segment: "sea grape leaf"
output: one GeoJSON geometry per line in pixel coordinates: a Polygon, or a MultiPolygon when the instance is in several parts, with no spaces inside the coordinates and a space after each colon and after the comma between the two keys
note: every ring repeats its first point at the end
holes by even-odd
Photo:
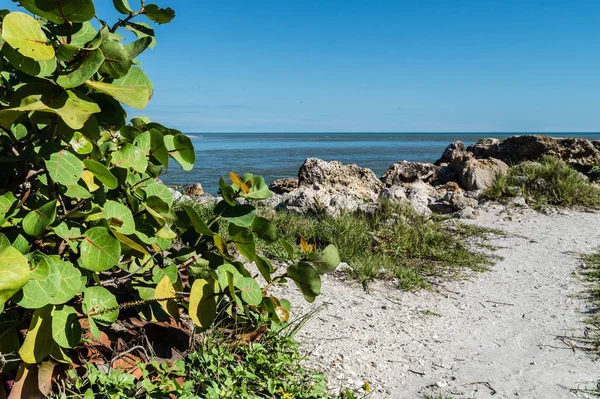
{"type": "Polygon", "coordinates": [[[91,171],[87,170],[84,170],[81,175],[81,179],[85,184],[90,192],[94,192],[100,188],[100,186],[96,184],[94,179],[94,175],[91,171]]]}
{"type": "Polygon", "coordinates": [[[15,207],[18,202],[17,199],[12,192],[9,191],[4,194],[0,196],[0,225],[4,221],[7,213],[9,218],[13,212],[15,207]]]}
{"type": "Polygon", "coordinates": [[[271,242],[276,242],[279,237],[279,233],[277,227],[267,219],[259,216],[256,216],[252,222],[251,227],[252,231],[257,234],[258,237],[266,241],[271,242]]]}
{"type": "Polygon", "coordinates": [[[149,48],[155,47],[156,43],[155,34],[153,28],[148,24],[141,22],[134,22],[128,21],[126,25],[125,24],[125,29],[129,30],[135,34],[137,38],[150,37],[152,40],[149,48]]]}
{"type": "Polygon", "coordinates": [[[267,282],[271,282],[272,280],[271,274],[272,274],[274,270],[272,265],[269,260],[265,258],[260,256],[256,256],[254,260],[260,273],[267,282]]]}
{"type": "Polygon", "coordinates": [[[48,40],[39,23],[32,16],[19,12],[12,12],[5,16],[2,22],[2,38],[12,47],[18,51],[23,55],[38,61],[48,60],[54,58],[55,52],[52,46],[47,44],[48,40]]]}
{"type": "Polygon", "coordinates": [[[54,306],[49,305],[35,310],[32,317],[26,337],[19,351],[19,355],[24,362],[30,364],[39,363],[52,353],[55,348],[56,343],[52,337],[52,318],[51,313],[54,306]]]}
{"type": "Polygon", "coordinates": [[[23,219],[22,225],[25,233],[32,236],[40,236],[49,225],[54,222],[56,215],[56,208],[57,200],[53,200],[30,212],[23,219]]]}
{"type": "Polygon", "coordinates": [[[71,348],[76,346],[81,340],[81,336],[82,330],[79,322],[77,313],[74,308],[67,306],[58,306],[52,312],[52,336],[57,344],[64,348],[71,348]]]}
{"type": "Polygon", "coordinates": [[[199,214],[195,211],[193,207],[189,205],[182,205],[182,207],[190,219],[192,225],[197,233],[204,235],[213,236],[214,232],[208,227],[199,214]]]}
{"type": "Polygon", "coordinates": [[[240,253],[250,262],[254,261],[256,257],[256,252],[255,245],[254,236],[252,232],[249,228],[243,227],[238,226],[234,224],[229,224],[229,234],[231,238],[233,244],[240,253]]]}
{"type": "Polygon", "coordinates": [[[108,37],[109,33],[105,30],[106,34],[104,36],[99,48],[104,57],[104,61],[101,65],[98,70],[101,74],[106,75],[114,79],[122,78],[126,75],[132,66],[132,62],[125,47],[120,40],[112,39],[108,37]]]}
{"type": "Polygon", "coordinates": [[[195,153],[193,145],[190,138],[182,133],[177,135],[170,135],[164,136],[164,143],[169,154],[184,170],[188,171],[192,170],[195,162],[195,153]]]}
{"type": "Polygon", "coordinates": [[[81,266],[86,269],[99,272],[108,270],[115,266],[118,262],[120,257],[121,247],[119,241],[111,235],[107,228],[98,226],[85,231],[85,237],[80,246],[80,254],[81,266]]]}
{"type": "Polygon", "coordinates": [[[237,281],[236,288],[240,289],[242,300],[250,305],[258,306],[262,301],[262,291],[260,287],[255,279],[251,277],[242,277],[237,281]]]}
{"type": "Polygon", "coordinates": [[[83,163],[79,158],[69,151],[64,149],[50,155],[49,159],[45,160],[47,170],[53,180],[58,183],[68,186],[75,185],[79,180],[83,172],[83,163]]]}
{"type": "Polygon", "coordinates": [[[107,188],[112,189],[116,189],[118,186],[118,181],[117,179],[106,166],[94,160],[87,159],[83,161],[83,163],[86,169],[93,173],[94,177],[104,184],[107,188]]]}
{"type": "Polygon", "coordinates": [[[159,198],[167,204],[169,208],[173,205],[173,197],[168,187],[163,184],[151,183],[144,189],[148,197],[155,196],[159,198]]]}
{"type": "Polygon", "coordinates": [[[126,206],[116,201],[108,200],[104,206],[104,216],[111,228],[120,233],[126,235],[133,234],[135,231],[135,222],[131,210],[126,206]]]}
{"type": "Polygon", "coordinates": [[[175,297],[175,290],[173,286],[169,277],[165,276],[157,285],[155,291],[155,298],[159,300],[160,305],[165,312],[170,315],[173,319],[178,320],[179,318],[179,312],[176,301],[173,299],[171,299],[175,297]]]}
{"type": "Polygon", "coordinates": [[[190,294],[189,313],[190,317],[196,326],[201,330],[205,330],[210,327],[216,317],[217,307],[217,303],[218,283],[213,279],[196,279],[191,287],[190,294]]]}
{"type": "Polygon", "coordinates": [[[251,200],[261,200],[271,198],[273,194],[269,189],[267,184],[265,182],[263,177],[259,176],[252,176],[251,181],[252,183],[249,192],[244,197],[251,200]]]}
{"type": "Polygon", "coordinates": [[[13,67],[20,71],[31,76],[38,77],[46,77],[51,75],[56,70],[57,66],[56,59],[52,58],[47,60],[35,60],[32,58],[25,56],[18,51],[11,47],[7,42],[2,47],[2,53],[13,67]]]}
{"type": "Polygon", "coordinates": [[[44,397],[50,397],[53,392],[54,371],[58,363],[50,358],[49,360],[43,362],[38,365],[38,375],[37,382],[38,388],[44,397]]]}
{"type": "Polygon", "coordinates": [[[153,128],[149,130],[151,137],[150,155],[154,157],[163,167],[167,168],[169,159],[169,153],[165,145],[163,133],[153,128]]]}
{"type": "Polygon", "coordinates": [[[308,255],[308,259],[314,267],[321,275],[332,272],[334,270],[335,270],[340,263],[340,257],[337,249],[334,245],[330,244],[323,251],[316,253],[312,253],[308,255]]]}
{"type": "Polygon", "coordinates": [[[126,75],[109,83],[88,80],[85,84],[92,88],[109,95],[115,99],[133,108],[142,109],[146,107],[152,94],[153,86],[150,80],[140,68],[135,67],[131,67],[126,75]]]}
{"type": "Polygon", "coordinates": [[[128,0],[113,0],[113,4],[117,11],[123,14],[128,15],[133,12],[128,2],[128,0]]]}
{"type": "Polygon", "coordinates": [[[80,86],[94,75],[105,61],[105,57],[103,53],[99,48],[93,51],[83,52],[85,56],[79,63],[74,66],[70,73],[62,75],[59,75],[56,81],[59,85],[65,88],[72,88],[80,86]]]}
{"type": "Polygon", "coordinates": [[[314,302],[315,298],[321,293],[321,280],[319,272],[309,263],[305,262],[300,262],[287,268],[287,273],[294,281],[302,293],[306,300],[310,303],[314,302]]]}
{"type": "Polygon", "coordinates": [[[60,25],[70,22],[83,22],[91,20],[96,14],[95,8],[92,0],[18,0],[20,5],[32,13],[44,18],[53,23],[60,25]]]}
{"type": "MultiPolygon", "coordinates": [[[[144,246],[132,238],[122,234],[117,231],[113,231],[113,233],[118,240],[123,244],[124,244],[131,249],[140,253],[144,255],[149,255],[149,253],[144,246]]],[[[124,251],[126,250],[122,248],[123,252],[124,251]]]]}
{"type": "Polygon", "coordinates": [[[147,159],[144,155],[143,151],[131,144],[125,143],[120,149],[112,154],[111,163],[116,166],[122,168],[131,168],[136,171],[141,173],[145,171],[147,167],[147,159]]]}
{"type": "Polygon", "coordinates": [[[252,223],[255,218],[256,214],[256,210],[253,206],[248,204],[231,206],[226,202],[222,201],[215,208],[215,214],[222,216],[222,218],[238,226],[243,227],[249,227],[252,223]]]}
{"type": "Polygon", "coordinates": [[[118,305],[116,298],[113,294],[104,287],[96,286],[86,287],[84,294],[82,306],[83,311],[92,319],[97,323],[104,325],[108,325],[114,322],[118,317],[119,312],[118,305]]]}
{"type": "Polygon", "coordinates": [[[175,16],[175,11],[170,8],[161,8],[154,4],[149,4],[144,7],[144,14],[151,20],[155,22],[160,24],[169,23],[175,16]]]}
{"type": "Polygon", "coordinates": [[[77,153],[81,155],[85,155],[91,153],[93,150],[93,143],[84,135],[80,132],[74,132],[73,136],[69,142],[69,144],[73,150],[77,153]]]}
{"type": "Polygon", "coordinates": [[[89,21],[78,23],[74,23],[70,25],[61,25],[56,27],[57,33],[57,39],[61,44],[67,44],[69,35],[71,36],[70,45],[80,49],[86,47],[89,51],[89,48],[85,46],[97,36],[97,32],[89,21]]]}
{"type": "Polygon", "coordinates": [[[69,301],[84,289],[85,285],[85,279],[77,268],[69,262],[61,260],[58,255],[49,256],[36,252],[33,257],[32,263],[36,266],[31,273],[31,278],[23,288],[21,292],[17,293],[13,299],[17,303],[24,308],[33,309],[40,308],[48,304],[53,304],[57,305],[65,303],[69,301]]]}
{"type": "Polygon", "coordinates": [[[13,247],[4,245],[0,249],[0,308],[4,306],[4,303],[8,300],[28,282],[30,278],[29,263],[23,254],[13,247]]]}
{"type": "Polygon", "coordinates": [[[143,37],[133,42],[128,44],[125,48],[127,52],[129,60],[132,60],[138,56],[146,50],[152,43],[152,37],[143,37]]]}
{"type": "Polygon", "coordinates": [[[288,255],[288,258],[292,261],[293,261],[295,257],[294,254],[294,250],[292,246],[286,240],[282,238],[279,238],[279,241],[282,246],[288,255]]]}
{"type": "Polygon", "coordinates": [[[19,234],[14,240],[12,244],[12,246],[25,256],[29,251],[30,247],[29,241],[21,234],[19,234]]]}

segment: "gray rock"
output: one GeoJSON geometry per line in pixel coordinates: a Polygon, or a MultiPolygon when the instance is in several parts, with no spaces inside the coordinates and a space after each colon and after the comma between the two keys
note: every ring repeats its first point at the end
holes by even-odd
{"type": "Polygon", "coordinates": [[[485,189],[492,185],[493,182],[498,175],[506,174],[509,168],[507,164],[495,158],[477,159],[467,155],[460,157],[454,159],[450,165],[451,168],[456,171],[458,183],[467,191],[485,189]]]}
{"type": "Polygon", "coordinates": [[[443,163],[451,163],[455,158],[467,155],[467,151],[465,145],[462,141],[457,141],[448,145],[444,151],[440,159],[439,159],[433,164],[440,165],[443,163]]]}
{"type": "Polygon", "coordinates": [[[458,218],[465,219],[474,219],[478,217],[479,216],[479,212],[471,207],[468,207],[456,212],[455,216],[458,218]]]}
{"type": "Polygon", "coordinates": [[[426,192],[417,188],[413,187],[406,187],[406,194],[408,202],[413,209],[420,215],[427,216],[433,212],[428,208],[429,202],[429,197],[426,192]]]}
{"type": "Polygon", "coordinates": [[[529,208],[529,207],[525,199],[526,198],[524,198],[520,196],[518,196],[507,199],[506,203],[507,207],[522,208],[526,209],[529,208]]]}
{"type": "Polygon", "coordinates": [[[272,182],[269,188],[273,193],[278,194],[282,194],[294,191],[298,188],[299,183],[297,178],[280,178],[282,179],[277,179],[272,182]]]}
{"type": "Polygon", "coordinates": [[[201,184],[199,183],[195,183],[184,187],[182,190],[182,193],[190,197],[195,197],[204,194],[204,191],[201,184]]]}
{"type": "Polygon", "coordinates": [[[399,202],[403,201],[407,199],[405,189],[402,185],[394,185],[390,187],[386,187],[382,189],[379,195],[379,200],[387,200],[391,202],[399,202]]]}
{"type": "Polygon", "coordinates": [[[435,213],[440,214],[450,214],[456,211],[454,207],[447,202],[443,201],[445,202],[437,202],[431,203],[428,205],[429,209],[435,213]]]}
{"type": "Polygon", "coordinates": [[[436,180],[439,167],[430,163],[425,163],[405,161],[398,161],[392,165],[383,174],[380,179],[387,187],[406,182],[408,183],[418,181],[432,182],[432,181],[436,180]]]}
{"type": "Polygon", "coordinates": [[[478,207],[478,202],[476,199],[467,197],[458,192],[452,192],[447,194],[448,199],[447,200],[452,207],[456,210],[461,210],[469,207],[474,208],[478,207]]]}

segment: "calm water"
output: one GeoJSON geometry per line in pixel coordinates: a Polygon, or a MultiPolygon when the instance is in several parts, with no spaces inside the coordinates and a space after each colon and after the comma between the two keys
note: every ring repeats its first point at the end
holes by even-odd
{"type": "MultiPolygon", "coordinates": [[[[217,194],[219,176],[227,176],[231,170],[239,174],[250,173],[264,176],[268,184],[279,177],[295,177],[300,167],[306,158],[313,157],[329,161],[334,160],[369,168],[379,176],[394,162],[401,160],[432,162],[439,158],[447,145],[459,139],[469,145],[484,137],[505,138],[515,134],[485,133],[323,133],[318,134],[298,133],[241,134],[221,133],[190,133],[196,150],[196,163],[193,171],[185,172],[174,163],[162,176],[164,183],[172,185],[183,185],[200,182],[208,193],[217,194]]],[[[590,139],[600,139],[600,133],[558,133],[549,135],[559,137],[572,136],[590,139]]]]}

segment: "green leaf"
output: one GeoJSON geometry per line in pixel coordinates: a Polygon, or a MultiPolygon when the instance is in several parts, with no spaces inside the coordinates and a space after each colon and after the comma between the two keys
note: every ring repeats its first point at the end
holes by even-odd
{"type": "Polygon", "coordinates": [[[15,208],[18,203],[17,199],[12,192],[9,191],[4,194],[0,196],[0,224],[4,223],[5,217],[8,218],[14,213],[15,208]]]}
{"type": "Polygon", "coordinates": [[[92,0],[18,0],[19,4],[31,12],[46,19],[51,22],[61,25],[68,22],[83,22],[91,20],[96,14],[95,8],[92,0]]]}
{"type": "Polygon", "coordinates": [[[33,236],[40,236],[49,225],[54,222],[56,215],[56,208],[57,200],[52,200],[39,208],[28,213],[23,220],[22,225],[26,234],[33,236]]]}
{"type": "Polygon", "coordinates": [[[241,227],[234,224],[229,224],[229,232],[233,244],[240,253],[250,262],[254,261],[256,257],[256,251],[255,247],[254,236],[250,229],[245,227],[241,227]]]}
{"type": "Polygon", "coordinates": [[[149,130],[151,136],[150,155],[154,157],[163,167],[167,168],[169,160],[169,153],[165,145],[163,133],[153,128],[149,130]]]}
{"type": "Polygon", "coordinates": [[[84,155],[88,154],[92,152],[94,147],[92,142],[84,135],[80,132],[75,132],[69,143],[71,147],[77,154],[84,155]]]}
{"type": "Polygon", "coordinates": [[[77,268],[69,262],[61,260],[59,256],[55,255],[49,256],[36,252],[33,257],[32,263],[35,267],[31,273],[31,278],[23,288],[21,292],[17,293],[13,299],[16,303],[25,308],[32,309],[40,308],[49,304],[59,305],[69,301],[84,289],[85,285],[85,279],[77,268]]]}
{"type": "Polygon", "coordinates": [[[190,291],[190,295],[189,314],[194,324],[202,330],[206,330],[213,322],[216,316],[217,308],[217,296],[215,295],[218,291],[218,283],[213,279],[196,279],[193,284],[190,291]]]}
{"type": "Polygon", "coordinates": [[[84,58],[74,66],[68,74],[59,75],[56,81],[59,85],[65,88],[72,88],[80,86],[93,76],[99,69],[105,60],[105,56],[99,48],[90,52],[83,52],[84,58]]]}
{"type": "Polygon", "coordinates": [[[155,196],[159,198],[167,204],[169,208],[173,205],[173,197],[168,187],[163,184],[151,183],[144,189],[148,197],[155,196]]]}
{"type": "Polygon", "coordinates": [[[57,344],[64,348],[72,348],[79,344],[81,340],[82,329],[78,319],[78,316],[74,308],[67,306],[59,306],[52,311],[52,336],[57,344]]]}
{"type": "Polygon", "coordinates": [[[269,260],[265,258],[260,256],[256,256],[254,260],[260,273],[267,282],[271,282],[272,280],[271,274],[272,274],[274,270],[272,265],[269,261],[269,260]]]}
{"type": "Polygon", "coordinates": [[[133,11],[129,5],[128,0],[113,0],[114,7],[118,10],[117,11],[123,14],[128,15],[133,12],[133,11]]]}
{"type": "Polygon", "coordinates": [[[56,50],[56,58],[60,61],[66,62],[70,62],[74,60],[77,56],[80,50],[80,48],[71,44],[63,43],[56,50]]]}
{"type": "Polygon", "coordinates": [[[152,43],[153,39],[152,37],[143,37],[129,44],[125,47],[128,55],[128,60],[133,60],[146,50],[152,43]]]}
{"type": "Polygon", "coordinates": [[[132,66],[132,62],[129,57],[129,55],[124,45],[118,40],[108,38],[109,34],[107,30],[105,35],[99,48],[105,59],[98,71],[103,75],[107,75],[114,79],[122,78],[126,75],[132,66]]]}
{"type": "Polygon", "coordinates": [[[104,216],[111,228],[120,233],[126,235],[132,234],[136,231],[135,224],[132,212],[127,206],[115,201],[109,200],[104,204],[104,216]]]}
{"type": "Polygon", "coordinates": [[[27,283],[30,277],[29,267],[27,259],[16,249],[11,246],[2,246],[0,249],[0,307],[3,307],[4,303],[8,300],[27,283]]]}
{"type": "Polygon", "coordinates": [[[167,151],[174,160],[179,163],[182,168],[187,171],[192,170],[195,162],[195,151],[190,138],[183,134],[171,135],[164,136],[164,141],[167,151]]]}
{"type": "Polygon", "coordinates": [[[151,38],[151,42],[149,46],[151,48],[155,47],[156,43],[155,35],[154,31],[150,25],[145,23],[139,22],[134,22],[128,21],[124,28],[128,30],[135,34],[137,38],[149,37],[151,38]]]}
{"type": "Polygon", "coordinates": [[[262,291],[259,285],[253,278],[249,277],[243,277],[238,280],[236,287],[241,291],[241,296],[243,301],[250,305],[258,306],[262,301],[262,291]]]}
{"type": "Polygon", "coordinates": [[[253,206],[248,204],[231,206],[225,202],[220,202],[215,209],[215,214],[223,216],[222,218],[238,226],[243,227],[247,227],[251,225],[255,218],[256,210],[253,206]]]}
{"type": "Polygon", "coordinates": [[[285,239],[281,238],[280,237],[279,241],[282,246],[288,255],[288,258],[292,261],[293,261],[295,257],[294,254],[294,250],[293,248],[285,239]]]}
{"type": "Polygon", "coordinates": [[[155,22],[160,24],[169,23],[175,16],[175,11],[170,8],[160,8],[155,4],[149,4],[144,7],[144,14],[151,20],[155,22]]]}
{"type": "Polygon", "coordinates": [[[204,235],[213,236],[214,234],[206,224],[199,214],[195,210],[192,206],[188,205],[182,205],[182,207],[190,219],[192,225],[197,233],[204,235]]]}
{"type": "Polygon", "coordinates": [[[99,82],[88,80],[85,84],[92,88],[109,95],[123,103],[134,108],[141,109],[145,108],[148,103],[153,91],[153,86],[151,82],[141,69],[136,67],[131,67],[126,75],[121,78],[115,80],[111,83],[99,82]]]}
{"type": "Polygon", "coordinates": [[[14,240],[12,244],[12,246],[25,256],[29,251],[30,247],[29,241],[21,234],[19,234],[14,240]]]}
{"type": "Polygon", "coordinates": [[[81,23],[73,23],[71,26],[65,25],[56,26],[58,38],[57,38],[58,42],[63,44],[67,43],[70,35],[71,39],[70,45],[80,49],[84,47],[97,36],[97,32],[90,22],[86,21],[81,23]]]}
{"type": "Polygon", "coordinates": [[[321,289],[321,280],[319,272],[309,263],[305,262],[300,262],[287,268],[287,273],[294,281],[307,301],[311,303],[315,300],[316,296],[320,295],[321,289]]]}
{"type": "Polygon", "coordinates": [[[118,307],[118,303],[115,296],[109,291],[106,288],[98,286],[93,286],[91,287],[87,287],[84,292],[84,297],[82,305],[83,312],[86,314],[96,322],[102,325],[108,325],[114,322],[118,317],[119,312],[118,307]]]}
{"type": "Polygon", "coordinates": [[[258,237],[266,241],[271,242],[276,242],[279,237],[279,233],[277,227],[272,223],[268,220],[262,217],[256,216],[251,225],[252,231],[256,233],[258,237]]]}
{"type": "Polygon", "coordinates": [[[43,60],[37,61],[23,55],[5,42],[2,48],[2,53],[13,67],[22,72],[31,76],[38,77],[46,77],[53,74],[57,67],[57,63],[55,59],[43,60]]]}
{"type": "Polygon", "coordinates": [[[2,38],[12,47],[25,56],[39,61],[52,59],[55,55],[54,48],[47,44],[48,39],[41,28],[40,24],[32,17],[26,14],[19,12],[11,12],[3,19],[2,26],[2,38]]]}
{"type": "Polygon", "coordinates": [[[263,178],[260,176],[252,176],[251,179],[252,184],[250,188],[250,192],[244,197],[251,200],[261,200],[271,198],[273,194],[269,189],[263,178]]]}
{"type": "Polygon", "coordinates": [[[120,257],[121,247],[119,241],[111,235],[107,229],[103,227],[93,227],[85,232],[85,238],[81,244],[80,249],[80,254],[81,266],[86,269],[99,272],[108,270],[115,266],[118,262],[120,257]]]}
{"type": "Polygon", "coordinates": [[[144,154],[143,151],[131,144],[125,143],[120,149],[112,154],[111,163],[115,166],[122,168],[131,168],[136,171],[141,173],[145,171],[147,167],[147,159],[144,154]]]}
{"type": "Polygon", "coordinates": [[[118,182],[117,178],[113,175],[107,167],[100,163],[94,160],[87,159],[83,161],[85,168],[93,173],[94,177],[104,184],[107,188],[112,189],[116,189],[118,186],[118,182]]]}
{"type": "Polygon", "coordinates": [[[340,259],[338,251],[335,246],[330,244],[322,251],[317,253],[309,254],[308,258],[316,270],[322,275],[331,272],[337,268],[340,263],[340,259]]]}
{"type": "Polygon", "coordinates": [[[223,178],[222,176],[219,181],[219,186],[221,195],[222,195],[224,201],[228,204],[232,206],[236,206],[236,202],[235,200],[236,196],[234,191],[232,187],[228,185],[227,184],[223,178]]]}
{"type": "Polygon", "coordinates": [[[51,312],[53,307],[50,305],[35,310],[32,317],[26,337],[19,351],[19,355],[25,363],[32,364],[40,363],[55,350],[56,344],[52,336],[52,319],[51,312]]]}
{"type": "Polygon", "coordinates": [[[79,180],[83,172],[83,162],[68,150],[63,150],[51,154],[49,159],[45,161],[46,167],[51,178],[56,182],[68,186],[75,185],[79,180]]]}
{"type": "Polygon", "coordinates": [[[14,103],[11,99],[11,108],[0,111],[0,119],[2,119],[2,115],[8,112],[22,111],[32,111],[37,112],[52,113],[60,116],[67,126],[75,130],[81,129],[92,114],[100,112],[100,107],[94,102],[82,94],[74,92],[70,90],[65,90],[47,81],[37,81],[34,83],[29,83],[22,86],[17,90],[13,96],[17,103],[14,103]]]}

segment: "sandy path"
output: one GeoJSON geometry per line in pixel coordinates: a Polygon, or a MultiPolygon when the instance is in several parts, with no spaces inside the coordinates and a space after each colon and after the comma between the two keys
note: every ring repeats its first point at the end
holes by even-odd
{"type": "Polygon", "coordinates": [[[576,253],[589,253],[600,245],[600,214],[572,212],[566,215],[527,214],[518,221],[501,221],[501,217],[490,210],[472,223],[495,228],[520,235],[494,238],[490,243],[499,247],[498,254],[505,257],[488,272],[474,275],[470,280],[445,283],[441,293],[425,292],[412,293],[402,292],[382,283],[374,285],[370,294],[337,277],[329,277],[324,281],[323,294],[314,305],[306,305],[297,294],[290,295],[298,315],[319,304],[329,304],[299,333],[298,338],[312,354],[313,365],[325,372],[332,384],[356,387],[369,380],[374,390],[372,398],[422,398],[427,394],[447,394],[454,398],[567,398],[573,396],[565,387],[580,388],[593,386],[600,375],[600,366],[585,354],[567,349],[555,336],[581,333],[585,302],[573,296],[584,288],[573,276],[581,263],[576,253]]]}

